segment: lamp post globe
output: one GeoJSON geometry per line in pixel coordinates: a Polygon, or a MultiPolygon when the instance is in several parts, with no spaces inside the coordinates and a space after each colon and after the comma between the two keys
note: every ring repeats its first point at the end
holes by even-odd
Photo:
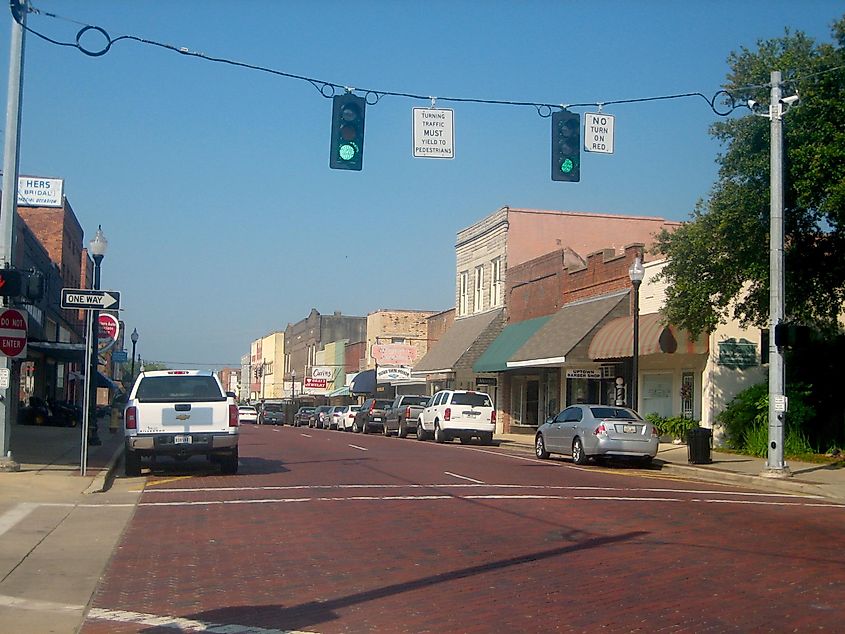
{"type": "Polygon", "coordinates": [[[637,256],[629,269],[629,276],[634,290],[633,305],[633,340],[632,363],[631,396],[630,407],[636,411],[638,407],[638,395],[639,329],[639,292],[640,286],[644,277],[644,268],[640,256],[637,256]]]}

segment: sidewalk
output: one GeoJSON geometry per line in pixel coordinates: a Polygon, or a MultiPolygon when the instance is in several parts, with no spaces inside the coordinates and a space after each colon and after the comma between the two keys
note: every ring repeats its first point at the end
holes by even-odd
{"type": "MultiPolygon", "coordinates": [[[[783,478],[763,476],[766,459],[711,450],[711,464],[689,464],[688,459],[688,449],[686,444],[661,443],[654,463],[657,470],[676,476],[717,483],[741,485],[761,491],[819,496],[836,502],[845,503],[845,463],[821,464],[785,461],[792,476],[783,478]]],[[[534,435],[525,434],[496,434],[494,438],[500,441],[501,446],[519,446],[533,452],[534,435]]]]}

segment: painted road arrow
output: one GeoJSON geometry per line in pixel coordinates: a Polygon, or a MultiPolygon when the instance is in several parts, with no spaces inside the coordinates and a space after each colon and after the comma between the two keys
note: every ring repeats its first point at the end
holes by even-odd
{"type": "Polygon", "coordinates": [[[120,308],[120,293],[115,291],[108,291],[84,289],[70,289],[66,288],[62,289],[61,308],[94,309],[109,309],[116,310],[120,308]]]}

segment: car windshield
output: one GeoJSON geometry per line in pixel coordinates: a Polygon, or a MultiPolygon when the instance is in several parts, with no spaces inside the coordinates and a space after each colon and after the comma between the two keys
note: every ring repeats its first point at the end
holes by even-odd
{"type": "Polygon", "coordinates": [[[424,396],[404,396],[401,402],[402,405],[423,405],[427,403],[430,397],[424,396]]]}
{"type": "Polygon", "coordinates": [[[143,378],[138,386],[135,397],[140,402],[169,402],[224,401],[228,398],[221,390],[218,383],[213,376],[192,375],[170,375],[168,376],[153,376],[143,378]]]}
{"type": "Polygon", "coordinates": [[[268,412],[281,412],[283,409],[281,405],[279,404],[265,404],[264,406],[264,410],[268,412]]]}
{"type": "Polygon", "coordinates": [[[243,407],[239,407],[239,412],[244,413],[256,413],[256,409],[250,406],[241,406],[243,407]]]}
{"type": "Polygon", "coordinates": [[[616,407],[589,407],[590,411],[594,418],[601,419],[620,419],[635,420],[642,418],[632,410],[626,408],[616,407]]]}
{"type": "Polygon", "coordinates": [[[492,407],[492,406],[489,396],[483,393],[467,392],[469,393],[454,393],[452,397],[451,404],[456,405],[466,405],[474,407],[492,407]]]}

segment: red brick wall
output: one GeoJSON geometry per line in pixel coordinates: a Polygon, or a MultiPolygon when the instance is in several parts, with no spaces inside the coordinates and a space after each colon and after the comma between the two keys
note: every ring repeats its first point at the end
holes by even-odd
{"type": "Polygon", "coordinates": [[[599,296],[631,287],[629,269],[634,260],[638,255],[643,258],[644,244],[632,244],[625,247],[624,253],[618,254],[611,250],[600,251],[588,255],[585,268],[575,271],[569,270],[564,298],[564,304],[586,298],[599,296]]]}
{"type": "Polygon", "coordinates": [[[455,318],[455,309],[452,308],[430,316],[427,320],[427,344],[429,349],[442,337],[445,332],[452,324],[455,318]]]}

